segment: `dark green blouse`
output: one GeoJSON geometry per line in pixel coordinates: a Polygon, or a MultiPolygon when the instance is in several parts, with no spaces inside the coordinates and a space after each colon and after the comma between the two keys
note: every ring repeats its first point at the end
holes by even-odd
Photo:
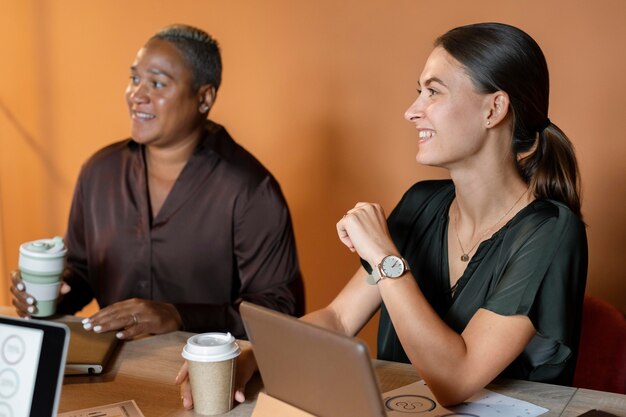
{"type": "MultiPolygon", "coordinates": [[[[489,239],[481,243],[469,263],[452,297],[449,281],[447,237],[449,207],[455,195],[454,184],[449,180],[419,182],[407,191],[388,219],[390,233],[401,254],[408,262],[421,290],[439,316],[456,332],[461,333],[477,310],[483,308],[501,315],[527,315],[538,332],[521,355],[502,373],[504,377],[569,385],[572,381],[578,348],[582,307],[587,271],[587,241],[584,223],[563,204],[549,200],[536,200],[523,209],[489,239]]],[[[378,358],[409,363],[386,309],[383,303],[380,320],[378,338],[378,358]]]]}

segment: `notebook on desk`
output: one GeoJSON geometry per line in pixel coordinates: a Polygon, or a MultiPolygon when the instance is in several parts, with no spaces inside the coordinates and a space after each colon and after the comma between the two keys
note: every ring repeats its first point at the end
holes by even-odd
{"type": "Polygon", "coordinates": [[[85,330],[80,321],[71,320],[63,321],[69,328],[71,333],[69,346],[65,368],[65,375],[88,374],[99,374],[106,370],[108,363],[114,354],[120,341],[115,336],[115,332],[97,333],[85,330]]]}
{"type": "Polygon", "coordinates": [[[50,417],[56,416],[63,378],[63,372],[69,340],[69,329],[64,324],[0,316],[0,415],[5,416],[50,417]]]}
{"type": "Polygon", "coordinates": [[[266,392],[272,397],[306,412],[321,417],[348,416],[363,417],[382,417],[386,415],[379,387],[367,346],[364,342],[310,324],[286,315],[244,301],[240,306],[240,310],[246,331],[254,351],[266,392]]]}

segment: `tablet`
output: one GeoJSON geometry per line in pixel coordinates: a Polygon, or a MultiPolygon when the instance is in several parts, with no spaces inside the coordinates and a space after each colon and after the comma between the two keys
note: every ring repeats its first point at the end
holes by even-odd
{"type": "Polygon", "coordinates": [[[273,397],[316,416],[325,417],[384,417],[386,414],[379,387],[367,346],[363,341],[321,328],[281,313],[243,301],[240,306],[240,311],[248,337],[252,345],[266,392],[273,397]]]}
{"type": "Polygon", "coordinates": [[[69,329],[64,324],[0,316],[0,415],[13,416],[46,417],[56,416],[63,379],[63,373],[69,339],[69,329]]]}

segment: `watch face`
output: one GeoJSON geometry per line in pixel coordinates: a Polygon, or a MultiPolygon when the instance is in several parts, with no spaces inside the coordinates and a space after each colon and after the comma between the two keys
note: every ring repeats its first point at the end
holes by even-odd
{"type": "Polygon", "coordinates": [[[398,257],[393,255],[389,255],[384,258],[381,264],[381,268],[385,275],[390,278],[396,278],[401,276],[405,272],[405,268],[402,259],[398,257]]]}

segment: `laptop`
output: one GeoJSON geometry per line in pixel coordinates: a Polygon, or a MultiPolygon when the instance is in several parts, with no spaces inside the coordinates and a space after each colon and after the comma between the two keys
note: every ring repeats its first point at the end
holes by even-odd
{"type": "Polygon", "coordinates": [[[108,364],[115,352],[119,344],[119,339],[115,337],[116,332],[96,333],[92,331],[87,331],[83,328],[82,323],[73,317],[61,319],[61,322],[65,324],[69,327],[71,334],[66,363],[65,368],[65,375],[100,374],[107,369],[108,364]]]}
{"type": "Polygon", "coordinates": [[[69,329],[64,324],[0,316],[0,415],[7,416],[48,417],[56,416],[63,379],[63,373],[69,339],[69,329]]]}
{"type": "Polygon", "coordinates": [[[322,417],[382,417],[386,416],[385,409],[367,345],[363,341],[321,328],[281,313],[243,301],[240,306],[240,311],[248,337],[252,345],[266,392],[273,397],[309,413],[322,417]]]}

